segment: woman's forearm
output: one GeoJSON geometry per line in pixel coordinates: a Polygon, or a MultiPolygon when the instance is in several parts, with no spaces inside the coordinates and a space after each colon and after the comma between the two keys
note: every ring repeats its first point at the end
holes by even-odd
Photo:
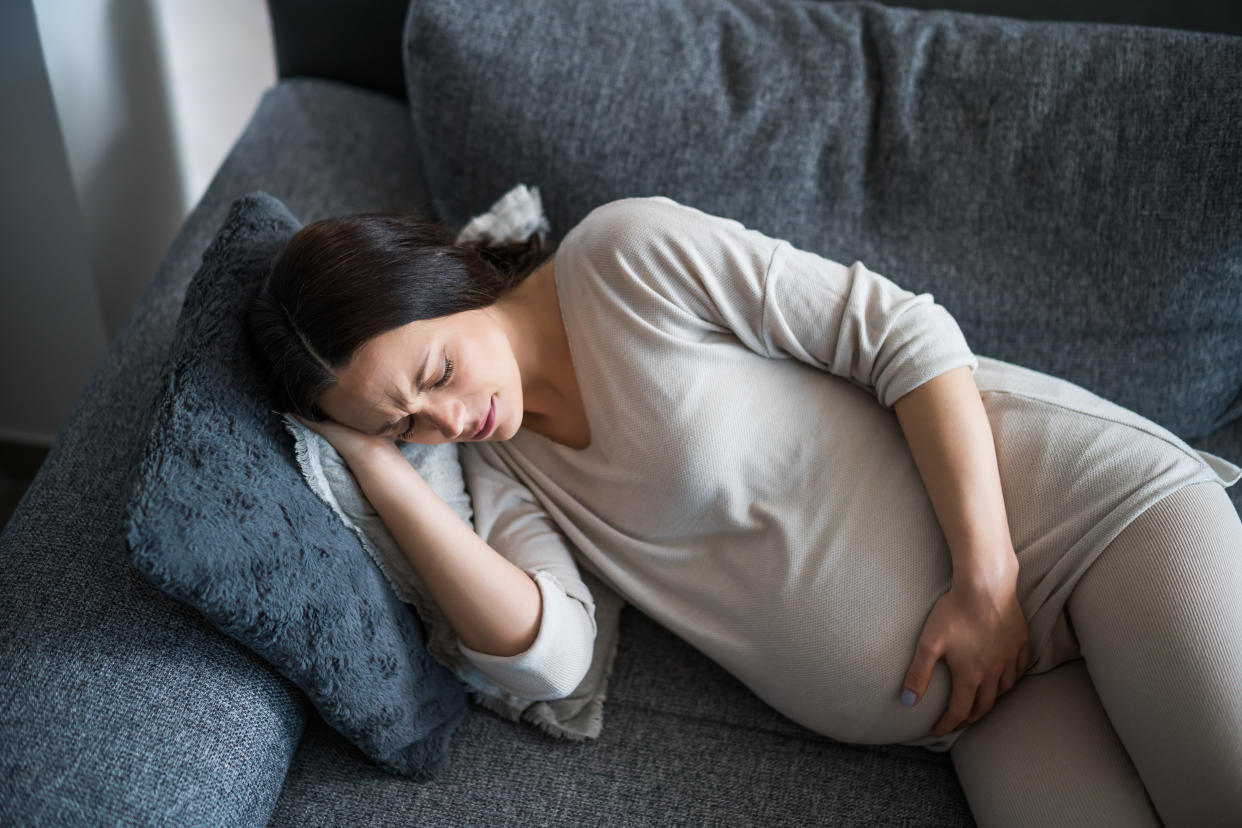
{"type": "Polygon", "coordinates": [[[970,367],[961,367],[939,375],[896,401],[894,407],[952,555],[954,585],[987,586],[1016,585],[1018,563],[1013,549],[1003,497],[992,430],[970,367]]]}
{"type": "Polygon", "coordinates": [[[397,450],[389,452],[373,452],[363,459],[349,461],[351,471],[412,567],[429,590],[463,644],[472,649],[491,655],[509,656],[528,650],[538,635],[542,612],[542,596],[533,578],[490,547],[435,492],[397,450]]]}

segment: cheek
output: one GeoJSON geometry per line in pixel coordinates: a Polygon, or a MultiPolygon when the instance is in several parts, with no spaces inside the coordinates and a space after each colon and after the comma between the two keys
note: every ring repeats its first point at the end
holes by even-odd
{"type": "Polygon", "coordinates": [[[495,391],[511,385],[518,380],[518,371],[516,362],[503,337],[497,337],[489,341],[473,343],[463,355],[471,366],[470,377],[472,385],[493,386],[495,391]]]}

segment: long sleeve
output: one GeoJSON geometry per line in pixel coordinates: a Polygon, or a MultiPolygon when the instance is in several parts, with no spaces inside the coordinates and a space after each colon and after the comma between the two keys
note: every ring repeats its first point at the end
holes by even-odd
{"type": "Polygon", "coordinates": [[[976,370],[978,363],[954,318],[927,293],[916,295],[858,263],[846,266],[749,228],[735,220],[714,216],[662,196],[622,199],[599,206],[580,222],[562,244],[577,244],[588,258],[614,257],[642,259],[646,266],[602,270],[637,274],[646,282],[638,287],[617,285],[614,289],[631,293],[627,300],[677,319],[682,335],[701,339],[719,333],[735,336],[752,350],[772,358],[795,358],[869,389],[885,407],[933,377],[964,364],[976,370]]]}
{"type": "Polygon", "coordinates": [[[542,600],[541,622],[535,641],[527,650],[507,657],[478,652],[457,641],[461,653],[497,686],[520,697],[535,700],[562,698],[572,694],[585,676],[592,659],[596,630],[594,600],[579,574],[564,537],[523,484],[508,473],[494,451],[484,444],[463,444],[458,448],[464,477],[471,496],[475,532],[494,549],[531,576],[539,588],[542,600]]]}

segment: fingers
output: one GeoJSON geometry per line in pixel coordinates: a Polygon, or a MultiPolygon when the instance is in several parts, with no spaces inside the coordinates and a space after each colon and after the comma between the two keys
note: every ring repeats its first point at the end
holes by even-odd
{"type": "Polygon", "coordinates": [[[992,688],[991,682],[987,681],[981,684],[971,716],[964,724],[969,725],[973,724],[993,709],[997,698],[1012,689],[1018,677],[1017,660],[1008,664],[994,688],[985,692],[985,688],[992,688]]]}
{"type": "Polygon", "coordinates": [[[923,697],[930,682],[934,665],[942,653],[921,639],[917,645],[914,659],[903,682],[902,704],[907,707],[912,707],[923,697]]]}
{"type": "Polygon", "coordinates": [[[1010,690],[1016,681],[1018,674],[1016,661],[1007,665],[1000,679],[998,687],[999,691],[998,695],[1002,695],[1010,690]]]}
{"type": "Polygon", "coordinates": [[[979,685],[978,680],[960,680],[954,675],[952,695],[945,713],[933,728],[932,733],[936,736],[941,736],[956,728],[970,716],[975,704],[976,691],[979,685]]]}
{"type": "Polygon", "coordinates": [[[969,725],[974,723],[992,709],[998,694],[999,684],[995,681],[985,680],[979,687],[974,706],[969,717],[964,724],[969,725]]]}
{"type": "Polygon", "coordinates": [[[972,725],[993,709],[997,698],[1012,689],[1018,678],[1017,663],[1022,662],[1022,658],[1008,664],[999,678],[995,680],[985,677],[977,686],[974,692],[974,703],[967,717],[962,721],[950,718],[950,714],[954,713],[951,701],[950,708],[937,726],[948,725],[942,731],[932,730],[938,736],[961,725],[972,725]]]}

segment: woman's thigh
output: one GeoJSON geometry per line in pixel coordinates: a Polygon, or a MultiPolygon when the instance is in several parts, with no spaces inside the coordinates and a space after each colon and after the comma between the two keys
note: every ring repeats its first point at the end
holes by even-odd
{"type": "Polygon", "coordinates": [[[1076,659],[1043,673],[1026,675],[996,701],[994,708],[957,738],[950,755],[976,822],[983,828],[999,827],[1088,826],[1127,828],[1160,825],[1138,773],[1106,715],[1081,659],[1076,659]]]}
{"type": "Polygon", "coordinates": [[[1150,507],[1116,538],[1078,581],[1067,606],[1087,671],[1101,703],[1144,784],[1159,816],[1168,826],[1235,824],[1242,813],[1242,523],[1224,488],[1214,482],[1185,487],[1150,507]]]}

